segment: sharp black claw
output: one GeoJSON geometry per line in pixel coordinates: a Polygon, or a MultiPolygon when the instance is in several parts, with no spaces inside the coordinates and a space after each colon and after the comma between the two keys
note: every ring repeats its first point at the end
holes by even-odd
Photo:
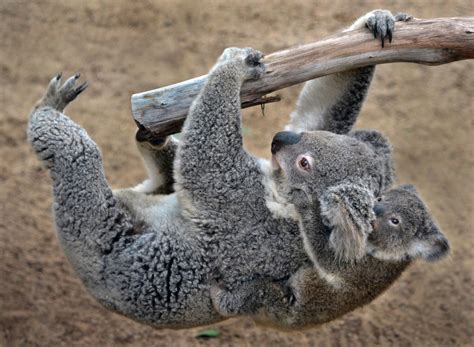
{"type": "Polygon", "coordinates": [[[381,35],[381,47],[384,48],[384,37],[385,36],[381,35]]]}
{"type": "Polygon", "coordinates": [[[374,38],[378,37],[377,36],[377,28],[375,25],[373,31],[374,38]]]}
{"type": "Polygon", "coordinates": [[[62,72],[61,71],[58,75],[57,73],[56,80],[59,81],[60,80],[62,76],[62,72]]]}
{"type": "Polygon", "coordinates": [[[392,41],[392,32],[389,28],[387,32],[388,32],[388,37],[390,44],[392,41]]]}
{"type": "Polygon", "coordinates": [[[74,77],[76,80],[80,78],[80,73],[76,73],[74,77]]]}
{"type": "Polygon", "coordinates": [[[75,92],[76,96],[83,92],[88,86],[88,85],[87,81],[83,83],[75,89],[75,92]]]}

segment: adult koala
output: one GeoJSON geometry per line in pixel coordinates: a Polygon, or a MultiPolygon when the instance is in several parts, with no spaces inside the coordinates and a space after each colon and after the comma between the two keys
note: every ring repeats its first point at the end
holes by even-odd
{"type": "MultiPolygon", "coordinates": [[[[78,76],[73,76],[60,86],[61,75],[52,79],[45,94],[30,116],[28,138],[37,154],[51,170],[55,202],[53,207],[58,236],[71,263],[92,295],[106,307],[142,322],[159,327],[178,328],[207,324],[224,319],[214,310],[208,290],[217,280],[229,290],[238,289],[241,283],[260,278],[285,279],[309,262],[300,235],[298,210],[310,205],[331,186],[345,184],[353,189],[349,203],[360,207],[351,220],[351,234],[334,236],[333,246],[341,257],[349,261],[362,255],[367,218],[371,211],[365,196],[378,194],[392,182],[392,165],[388,142],[375,131],[357,131],[348,133],[355,121],[370,82],[374,67],[369,67],[308,82],[301,95],[289,128],[303,133],[277,133],[272,146],[276,166],[274,171],[264,161],[254,158],[243,149],[240,122],[240,88],[244,80],[259,78],[264,72],[260,53],[254,50],[232,48],[225,51],[209,74],[209,79],[192,106],[184,126],[180,145],[168,139],[152,139],[148,145],[140,144],[151,176],[150,180],[137,188],[112,192],[104,175],[100,151],[84,130],[62,113],[66,105],[85,89],[85,85],[74,88],[78,76]],[[293,144],[284,161],[277,152],[283,144],[293,144]],[[173,179],[169,177],[171,159],[177,147],[173,179]],[[172,191],[169,185],[174,181],[174,193],[163,195],[150,193],[172,191]],[[291,175],[296,185],[288,185],[287,175],[291,175]]],[[[375,35],[391,38],[395,19],[388,11],[374,11],[356,22],[356,27],[368,26],[375,35]]],[[[139,130],[136,140],[150,139],[139,130]]],[[[386,279],[385,289],[398,275],[386,279]]],[[[331,273],[324,277],[331,282],[331,273]]]]}

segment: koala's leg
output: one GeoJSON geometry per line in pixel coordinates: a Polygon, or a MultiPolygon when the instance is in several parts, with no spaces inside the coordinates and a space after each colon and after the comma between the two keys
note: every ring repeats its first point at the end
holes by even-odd
{"type": "MultiPolygon", "coordinates": [[[[285,129],[293,131],[303,131],[324,130],[342,134],[349,132],[356,121],[369,88],[376,66],[368,66],[348,71],[326,76],[307,82],[300,94],[296,105],[296,109],[291,115],[290,123],[285,129]]],[[[396,20],[408,20],[408,16],[397,15],[395,18],[389,11],[375,10],[359,18],[348,30],[353,30],[366,27],[376,36],[381,36],[383,48],[385,40],[391,41],[396,20]]]]}
{"type": "Polygon", "coordinates": [[[178,141],[173,137],[168,137],[160,138],[154,137],[151,133],[144,129],[139,129],[136,134],[136,143],[148,173],[149,178],[138,185],[132,188],[134,191],[146,194],[168,194],[173,192],[174,177],[173,179],[174,161],[178,145],[178,141]]]}
{"type": "Polygon", "coordinates": [[[55,219],[59,237],[72,262],[90,277],[85,280],[101,282],[99,259],[100,255],[111,251],[118,240],[123,236],[131,232],[132,225],[128,216],[118,206],[104,175],[100,151],[84,130],[61,112],[67,104],[86,88],[86,83],[75,88],[75,83],[79,76],[73,76],[61,86],[60,74],[51,80],[46,93],[30,115],[28,130],[28,139],[36,153],[51,171],[53,186],[55,219]]]}
{"type": "Polygon", "coordinates": [[[355,122],[360,111],[368,90],[375,70],[375,66],[370,66],[326,76],[306,82],[297,100],[296,109],[290,114],[290,122],[285,129],[298,132],[303,131],[325,130],[340,134],[344,134],[350,131],[355,122]]]}
{"type": "MultiPolygon", "coordinates": [[[[45,163],[50,170],[53,183],[55,221],[59,238],[69,260],[92,295],[105,306],[140,321],[163,327],[183,327],[209,323],[218,320],[217,314],[213,310],[205,283],[208,271],[200,249],[187,233],[188,222],[181,217],[176,199],[173,195],[161,196],[166,202],[161,202],[159,207],[167,212],[158,216],[159,220],[153,226],[145,225],[136,233],[133,226],[134,220],[131,214],[113,194],[104,174],[100,150],[84,130],[61,112],[86,86],[73,87],[78,76],[71,77],[61,88],[59,75],[51,81],[46,94],[29,117],[28,139],[36,153],[45,163]]],[[[130,204],[148,203],[159,196],[135,193],[147,199],[138,198],[130,204]]]]}
{"type": "Polygon", "coordinates": [[[191,107],[183,128],[181,141],[178,149],[177,168],[175,176],[178,190],[186,192],[193,203],[197,203],[217,211],[215,205],[231,201],[236,202],[247,199],[251,195],[245,190],[255,184],[258,170],[254,160],[242,147],[241,121],[240,114],[241,105],[240,98],[240,87],[245,80],[259,78],[264,72],[264,66],[260,61],[261,53],[249,48],[244,49],[228,48],[224,52],[210,73],[206,83],[191,107]]]}

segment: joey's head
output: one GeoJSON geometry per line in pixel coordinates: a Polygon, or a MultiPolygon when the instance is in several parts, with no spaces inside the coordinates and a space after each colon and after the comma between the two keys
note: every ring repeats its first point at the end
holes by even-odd
{"type": "Polygon", "coordinates": [[[300,210],[313,206],[318,200],[318,198],[326,188],[344,181],[363,181],[377,191],[382,162],[373,150],[365,143],[349,136],[336,134],[324,131],[305,132],[299,133],[284,131],[276,134],[273,139],[271,148],[272,154],[273,175],[278,191],[288,202],[292,203],[300,210]]]}
{"type": "Polygon", "coordinates": [[[373,208],[377,219],[373,222],[373,231],[368,235],[367,247],[368,253],[376,258],[384,260],[413,260],[419,258],[429,261],[435,261],[441,259],[449,253],[450,247],[448,241],[434,221],[413,185],[403,185],[385,192],[377,200],[373,208]]]}

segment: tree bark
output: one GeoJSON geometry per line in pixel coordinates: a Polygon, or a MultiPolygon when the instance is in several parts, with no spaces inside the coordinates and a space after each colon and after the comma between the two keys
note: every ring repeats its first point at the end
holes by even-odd
{"type": "MultiPolygon", "coordinates": [[[[408,22],[397,22],[392,43],[387,43],[383,49],[379,39],[374,39],[372,34],[363,29],[343,32],[320,41],[290,48],[267,55],[263,58],[267,69],[266,75],[259,80],[245,82],[240,93],[243,107],[278,101],[278,96],[265,97],[268,93],[315,78],[364,66],[397,62],[408,62],[429,65],[438,65],[460,60],[474,58],[474,17],[457,18],[413,19],[408,22]]],[[[139,126],[148,130],[157,136],[163,136],[179,132],[192,102],[207,79],[206,75],[150,91],[132,95],[131,101],[133,117],[139,126]]]]}

